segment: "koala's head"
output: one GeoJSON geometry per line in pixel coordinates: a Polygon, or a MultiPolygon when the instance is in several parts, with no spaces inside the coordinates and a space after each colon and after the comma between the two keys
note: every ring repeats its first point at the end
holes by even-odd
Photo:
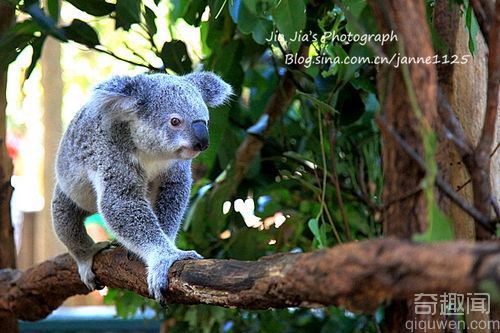
{"type": "Polygon", "coordinates": [[[114,121],[125,121],[129,123],[133,141],[138,149],[144,152],[171,159],[191,159],[207,148],[209,143],[209,134],[208,130],[209,118],[208,107],[216,107],[226,102],[232,93],[231,87],[215,74],[210,72],[196,72],[183,76],[174,76],[166,74],[143,74],[132,77],[124,76],[118,76],[102,83],[95,88],[95,99],[100,104],[99,109],[107,115],[114,121]]]}

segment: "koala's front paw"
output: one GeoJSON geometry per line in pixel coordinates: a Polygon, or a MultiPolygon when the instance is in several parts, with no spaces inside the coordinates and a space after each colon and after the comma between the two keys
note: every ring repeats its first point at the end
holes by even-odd
{"type": "Polygon", "coordinates": [[[95,255],[105,249],[110,248],[111,244],[110,242],[100,242],[96,243],[82,255],[82,254],[77,258],[75,258],[77,265],[80,278],[89,290],[93,290],[97,289],[99,290],[104,288],[104,286],[95,275],[92,269],[93,259],[95,255]]]}
{"type": "Polygon", "coordinates": [[[199,259],[203,259],[203,257],[193,250],[188,251],[177,250],[173,254],[167,255],[163,258],[156,258],[152,263],[148,264],[148,286],[151,297],[152,296],[164,307],[166,303],[164,296],[168,288],[168,272],[173,263],[178,260],[199,259]]]}

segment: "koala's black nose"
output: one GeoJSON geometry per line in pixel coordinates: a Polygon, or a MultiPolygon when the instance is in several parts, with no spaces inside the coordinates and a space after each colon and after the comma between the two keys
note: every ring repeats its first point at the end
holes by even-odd
{"type": "Polygon", "coordinates": [[[209,135],[208,128],[206,124],[203,120],[198,120],[193,122],[191,126],[193,131],[194,139],[193,149],[200,151],[203,151],[207,149],[209,144],[209,135]]]}

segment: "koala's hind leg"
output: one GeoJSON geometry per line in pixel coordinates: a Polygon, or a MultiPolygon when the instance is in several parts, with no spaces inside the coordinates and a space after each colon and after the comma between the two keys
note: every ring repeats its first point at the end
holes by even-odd
{"type": "Polygon", "coordinates": [[[94,243],[87,233],[84,226],[84,220],[90,213],[81,209],[66,195],[56,186],[52,203],[52,216],[54,229],[58,237],[68,249],[69,252],[76,261],[81,280],[90,290],[99,289],[103,287],[96,277],[92,270],[93,257],[96,253],[109,246],[109,242],[94,243]]]}

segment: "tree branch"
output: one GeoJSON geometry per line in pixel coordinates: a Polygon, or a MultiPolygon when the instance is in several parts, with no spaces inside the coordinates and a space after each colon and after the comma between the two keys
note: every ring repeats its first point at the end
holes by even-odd
{"type": "Polygon", "coordinates": [[[438,103],[438,114],[443,125],[438,127],[444,128],[445,134],[445,138],[450,140],[454,143],[457,150],[463,160],[464,160],[473,153],[473,145],[466,137],[462,126],[451,106],[445,95],[442,90],[443,89],[438,88],[438,95],[437,99],[438,103]]]}
{"type": "MultiPolygon", "coordinates": [[[[469,215],[474,218],[475,221],[489,233],[495,233],[494,225],[490,221],[487,215],[485,215],[474,207],[470,205],[442,179],[438,173],[435,179],[435,185],[453,202],[469,215]]],[[[425,163],[418,153],[403,139],[395,129],[388,125],[383,117],[379,116],[376,120],[381,130],[389,135],[417,164],[422,170],[425,170],[425,163]]]]}
{"type": "MultiPolygon", "coordinates": [[[[493,145],[496,128],[496,122],[498,113],[499,105],[500,63],[500,1],[497,1],[495,7],[494,22],[490,32],[488,66],[488,77],[487,102],[481,137],[477,146],[474,151],[472,158],[464,161],[469,164],[468,168],[472,171],[471,176],[473,188],[474,204],[479,211],[486,215],[490,215],[491,209],[490,201],[491,193],[491,181],[490,176],[491,162],[490,153],[493,145]]],[[[491,238],[492,235],[480,229],[478,231],[478,238],[483,239],[491,238]]]]}
{"type": "Polygon", "coordinates": [[[486,42],[488,42],[492,23],[493,22],[494,8],[494,1],[488,0],[471,0],[471,4],[473,8],[474,13],[477,19],[479,26],[484,37],[486,42]]]}
{"type": "MultiPolygon", "coordinates": [[[[392,239],[378,239],[340,245],[330,249],[300,254],[278,254],[255,261],[217,260],[180,261],[175,263],[169,273],[170,283],[167,298],[169,303],[197,304],[201,303],[221,306],[254,309],[280,308],[297,306],[308,307],[335,305],[355,311],[372,312],[383,302],[412,298],[417,293],[438,293],[449,292],[464,293],[477,291],[482,282],[487,280],[500,285],[500,243],[494,242],[476,244],[463,242],[432,244],[414,244],[408,241],[392,239]]],[[[40,264],[24,272],[7,269],[0,271],[0,312],[11,312],[21,320],[41,320],[59,306],[68,297],[89,292],[80,280],[74,262],[67,253],[40,264]]],[[[93,268],[100,280],[109,287],[129,289],[148,298],[145,267],[141,262],[128,259],[126,250],[118,248],[104,251],[96,256],[93,268]]]]}

